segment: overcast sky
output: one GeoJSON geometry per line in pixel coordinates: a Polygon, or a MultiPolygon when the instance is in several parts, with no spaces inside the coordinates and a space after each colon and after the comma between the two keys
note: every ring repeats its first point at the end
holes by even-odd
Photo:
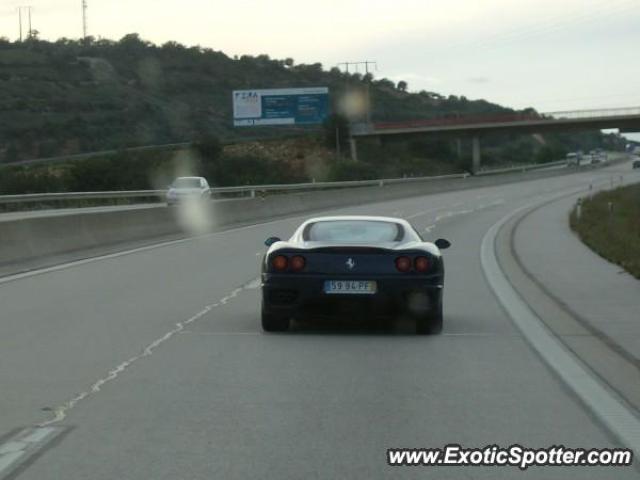
{"type": "MultiPolygon", "coordinates": [[[[89,33],[94,36],[116,39],[134,31],[157,44],[172,39],[188,45],[203,45],[229,54],[267,54],[274,58],[292,57],[299,63],[321,62],[327,69],[343,61],[376,60],[378,67],[375,76],[407,81],[411,91],[423,90],[482,98],[516,108],[531,106],[541,111],[552,111],[640,105],[640,0],[316,0],[88,0],[89,33]]],[[[82,30],[80,0],[2,0],[0,7],[0,34],[15,39],[18,35],[17,6],[33,5],[33,27],[41,32],[41,38],[79,37],[82,30]]]]}

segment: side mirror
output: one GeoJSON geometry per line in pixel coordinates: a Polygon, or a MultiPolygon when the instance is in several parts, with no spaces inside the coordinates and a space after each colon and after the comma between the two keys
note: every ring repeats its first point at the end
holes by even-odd
{"type": "Polygon", "coordinates": [[[450,247],[452,245],[451,244],[448,240],[444,239],[438,239],[433,243],[440,249],[446,249],[450,247]]]}
{"type": "Polygon", "coordinates": [[[266,239],[264,243],[267,247],[269,247],[273,244],[282,240],[278,237],[270,237],[266,239]]]}

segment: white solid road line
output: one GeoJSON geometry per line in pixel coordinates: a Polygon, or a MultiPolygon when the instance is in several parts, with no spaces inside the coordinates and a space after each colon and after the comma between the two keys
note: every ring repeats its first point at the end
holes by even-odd
{"type": "Polygon", "coordinates": [[[498,232],[502,226],[522,210],[534,207],[545,202],[539,202],[516,209],[492,226],[483,238],[481,249],[481,262],[487,280],[495,295],[510,317],[526,339],[542,358],[574,392],[582,401],[609,429],[624,444],[633,450],[636,455],[640,454],[640,420],[624,403],[617,395],[598,380],[582,362],[579,358],[566,348],[529,307],[514,289],[499,266],[495,251],[495,243],[498,232]]]}
{"type": "Polygon", "coordinates": [[[14,471],[16,467],[48,444],[65,430],[58,427],[31,427],[21,431],[0,445],[0,479],[14,471]]]}

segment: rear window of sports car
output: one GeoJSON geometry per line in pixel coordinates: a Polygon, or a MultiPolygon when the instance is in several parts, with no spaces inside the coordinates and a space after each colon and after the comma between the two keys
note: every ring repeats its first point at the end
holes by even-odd
{"type": "Polygon", "coordinates": [[[317,222],[307,225],[303,232],[303,240],[308,241],[331,242],[358,243],[366,243],[389,242],[400,241],[404,236],[404,230],[401,224],[390,222],[363,220],[338,220],[336,221],[325,221],[317,222]]]}

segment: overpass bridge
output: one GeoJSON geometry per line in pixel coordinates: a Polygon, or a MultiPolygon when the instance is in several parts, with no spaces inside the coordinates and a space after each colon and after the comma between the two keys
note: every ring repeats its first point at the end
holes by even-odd
{"type": "Polygon", "coordinates": [[[640,107],[619,108],[540,113],[534,112],[521,112],[466,116],[446,117],[395,122],[369,123],[356,124],[352,126],[353,149],[358,138],[408,137],[415,136],[437,136],[472,137],[472,172],[478,172],[481,161],[480,139],[482,134],[497,133],[534,133],[602,129],[619,129],[621,133],[640,132],[640,107]]]}

